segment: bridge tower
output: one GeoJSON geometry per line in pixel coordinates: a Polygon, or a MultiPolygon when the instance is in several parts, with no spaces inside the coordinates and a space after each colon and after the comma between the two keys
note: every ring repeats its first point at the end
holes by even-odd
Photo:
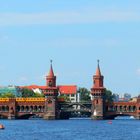
{"type": "Polygon", "coordinates": [[[45,106],[44,119],[51,120],[57,119],[58,118],[58,114],[57,111],[58,113],[57,105],[58,107],[57,103],[58,89],[56,85],[56,76],[54,74],[52,65],[52,61],[51,59],[50,70],[47,76],[46,77],[46,90],[44,94],[45,94],[45,106]]]}
{"type": "Polygon", "coordinates": [[[93,77],[93,87],[91,88],[92,102],[92,119],[104,119],[105,115],[104,117],[105,110],[104,106],[105,94],[104,81],[103,83],[104,77],[105,76],[102,76],[100,69],[99,63],[99,59],[98,62],[96,72],[94,76],[93,77]]]}

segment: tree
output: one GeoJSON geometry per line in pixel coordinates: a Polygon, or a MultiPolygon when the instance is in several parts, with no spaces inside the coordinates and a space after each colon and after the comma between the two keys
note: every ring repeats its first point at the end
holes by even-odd
{"type": "Polygon", "coordinates": [[[10,93],[4,93],[0,94],[0,97],[3,98],[15,98],[15,95],[14,94],[9,92],[10,93]]]}
{"type": "Polygon", "coordinates": [[[105,92],[105,100],[111,102],[113,102],[114,94],[113,96],[112,91],[106,89],[105,92]]]}
{"type": "Polygon", "coordinates": [[[83,101],[90,101],[91,99],[90,95],[90,91],[87,89],[83,87],[81,88],[79,88],[77,92],[78,93],[80,94],[80,100],[83,101]]]}
{"type": "Polygon", "coordinates": [[[21,91],[21,96],[24,97],[33,97],[34,93],[32,90],[25,88],[24,87],[21,91]]]}
{"type": "Polygon", "coordinates": [[[44,97],[44,94],[36,93],[33,92],[35,91],[25,88],[24,87],[21,91],[21,97],[44,97]]]}

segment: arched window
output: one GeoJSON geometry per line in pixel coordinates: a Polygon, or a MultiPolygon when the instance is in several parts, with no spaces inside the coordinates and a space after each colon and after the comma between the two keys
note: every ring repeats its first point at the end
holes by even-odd
{"type": "Polygon", "coordinates": [[[5,111],[9,112],[7,111],[9,111],[9,107],[7,105],[5,108],[5,111]]]}
{"type": "Polygon", "coordinates": [[[17,112],[20,112],[20,106],[17,106],[16,109],[17,112]]]}
{"type": "Polygon", "coordinates": [[[42,106],[39,106],[38,109],[39,112],[43,111],[42,110],[42,106]]]}
{"type": "Polygon", "coordinates": [[[133,111],[136,111],[136,106],[133,106],[133,111]]]}
{"type": "Polygon", "coordinates": [[[34,111],[33,110],[33,106],[30,106],[30,112],[34,111]]]}
{"type": "Polygon", "coordinates": [[[25,109],[26,109],[26,112],[29,112],[29,107],[27,105],[25,109]]]}
{"type": "Polygon", "coordinates": [[[2,106],[2,111],[5,112],[5,106],[2,106]]]}
{"type": "Polygon", "coordinates": [[[37,112],[37,106],[34,106],[34,111],[37,112]]]}
{"type": "Polygon", "coordinates": [[[21,106],[21,112],[24,112],[24,106],[21,106]]]}

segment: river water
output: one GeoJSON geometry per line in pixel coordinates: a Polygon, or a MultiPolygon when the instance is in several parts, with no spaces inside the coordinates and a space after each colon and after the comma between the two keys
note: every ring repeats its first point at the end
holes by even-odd
{"type": "Polygon", "coordinates": [[[106,120],[102,121],[95,121],[88,119],[74,119],[70,120],[59,120],[55,121],[37,120],[0,120],[0,123],[4,125],[5,126],[5,130],[0,130],[0,140],[140,140],[140,120],[127,119],[123,119],[113,120],[111,124],[110,122],[106,120]]]}

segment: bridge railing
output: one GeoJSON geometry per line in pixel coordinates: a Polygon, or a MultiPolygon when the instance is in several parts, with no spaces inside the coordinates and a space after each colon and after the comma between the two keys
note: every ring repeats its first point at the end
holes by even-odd
{"type": "Polygon", "coordinates": [[[63,109],[60,111],[65,112],[91,112],[91,109],[84,109],[86,108],[80,109],[74,109],[70,108],[72,109],[63,109]]]}
{"type": "Polygon", "coordinates": [[[11,98],[0,98],[0,102],[8,102],[10,99],[11,98]]]}
{"type": "Polygon", "coordinates": [[[39,101],[45,101],[45,98],[16,98],[17,103],[18,102],[22,102],[26,101],[26,102],[39,101]]]}
{"type": "Polygon", "coordinates": [[[59,103],[62,104],[91,104],[91,102],[61,102],[63,103],[59,103]]]}
{"type": "Polygon", "coordinates": [[[18,102],[19,101],[45,101],[45,98],[41,97],[42,98],[23,98],[19,97],[17,98],[0,98],[0,102],[8,102],[12,100],[14,100],[18,102]]]}

